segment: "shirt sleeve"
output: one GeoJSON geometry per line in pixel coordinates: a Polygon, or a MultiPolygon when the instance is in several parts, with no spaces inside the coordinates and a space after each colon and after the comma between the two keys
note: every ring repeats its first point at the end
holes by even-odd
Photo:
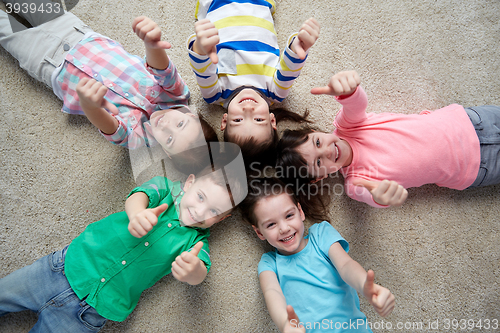
{"type": "MultiPolygon", "coordinates": [[[[348,177],[345,182],[345,190],[347,195],[351,198],[358,201],[363,202],[373,207],[378,208],[385,208],[390,207],[385,205],[381,205],[375,202],[371,193],[369,190],[362,186],[357,186],[352,184],[352,177],[348,177]]],[[[374,180],[377,181],[379,180],[374,180]]]]}
{"type": "Polygon", "coordinates": [[[211,104],[223,101],[222,94],[222,88],[218,79],[217,64],[214,64],[207,55],[200,55],[193,51],[192,47],[196,39],[196,35],[192,34],[187,41],[187,48],[191,67],[195,75],[198,86],[204,99],[207,103],[211,104]]]}
{"type": "MultiPolygon", "coordinates": [[[[132,113],[137,114],[139,119],[135,119],[134,124],[126,122],[123,117],[119,116],[114,116],[118,123],[118,127],[114,134],[106,134],[101,131],[100,132],[107,140],[114,144],[122,146],[131,149],[136,149],[145,145],[147,146],[151,146],[152,142],[157,142],[154,140],[149,140],[150,134],[146,132],[143,126],[143,122],[147,122],[148,120],[142,112],[138,109],[136,110],[131,110],[127,113],[132,113]]],[[[136,117],[131,115],[128,117],[136,117]]]]}
{"type": "Polygon", "coordinates": [[[170,194],[170,190],[172,185],[171,181],[164,177],[156,177],[134,189],[131,192],[128,196],[129,197],[133,194],[139,192],[143,192],[148,196],[149,200],[149,204],[147,208],[154,208],[159,206],[165,197],[170,194]]]}
{"type": "MultiPolygon", "coordinates": [[[[148,72],[152,74],[157,82],[170,97],[172,102],[176,102],[182,105],[188,105],[188,101],[190,94],[189,88],[188,87],[178,72],[176,67],[169,57],[169,65],[166,69],[162,70],[154,68],[150,66],[146,62],[146,68],[148,72]]],[[[168,101],[162,101],[165,102],[170,102],[168,101]]]]}
{"type": "Polygon", "coordinates": [[[287,46],[281,56],[274,75],[273,82],[269,89],[272,94],[274,95],[273,98],[281,102],[289,94],[289,90],[300,74],[305,62],[307,58],[308,51],[306,51],[306,56],[304,59],[300,59],[296,53],[291,50],[290,46],[297,35],[296,33],[289,37],[287,46]]]}
{"type": "Polygon", "coordinates": [[[263,254],[260,261],[258,265],[258,274],[259,274],[264,271],[272,271],[277,274],[276,259],[276,253],[274,252],[270,252],[263,254]]]}
{"type": "Polygon", "coordinates": [[[355,92],[351,95],[347,97],[343,98],[342,96],[336,97],[337,100],[342,106],[340,110],[336,115],[334,123],[335,127],[350,128],[355,126],[359,123],[363,121],[367,118],[366,110],[368,103],[368,101],[366,93],[362,87],[358,86],[355,92]]]}
{"type": "Polygon", "coordinates": [[[328,221],[324,221],[320,223],[313,225],[309,230],[309,237],[315,241],[318,245],[320,249],[327,258],[329,258],[328,253],[330,248],[333,243],[339,242],[343,249],[347,252],[349,251],[349,244],[328,221]]]}
{"type": "Polygon", "coordinates": [[[211,261],[209,253],[210,253],[208,239],[206,235],[200,235],[200,238],[197,238],[189,250],[189,253],[195,245],[200,241],[204,242],[203,243],[203,246],[198,255],[198,258],[203,261],[207,269],[207,274],[210,270],[211,266],[211,261]]]}

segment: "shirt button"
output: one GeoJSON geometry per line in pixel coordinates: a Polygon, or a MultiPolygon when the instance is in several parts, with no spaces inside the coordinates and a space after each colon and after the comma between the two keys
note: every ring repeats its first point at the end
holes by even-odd
{"type": "Polygon", "coordinates": [[[149,246],[149,242],[145,242],[145,244],[144,244],[146,247],[149,246]]]}
{"type": "Polygon", "coordinates": [[[173,226],[172,225],[170,222],[168,225],[169,228],[173,226]]]}
{"type": "Polygon", "coordinates": [[[101,282],[105,282],[106,281],[104,277],[103,279],[102,277],[101,282]]]}
{"type": "Polygon", "coordinates": [[[127,93],[125,93],[125,96],[128,97],[130,95],[127,93]]]}
{"type": "Polygon", "coordinates": [[[99,75],[96,73],[92,76],[97,77],[99,75]]]}
{"type": "Polygon", "coordinates": [[[124,261],[126,260],[122,261],[122,265],[126,265],[126,261],[124,261]]]}
{"type": "Polygon", "coordinates": [[[113,84],[112,84],[107,85],[111,88],[112,86],[113,88],[113,84]]]}
{"type": "Polygon", "coordinates": [[[63,50],[65,51],[69,51],[70,47],[68,44],[64,44],[63,46],[63,50]]]}

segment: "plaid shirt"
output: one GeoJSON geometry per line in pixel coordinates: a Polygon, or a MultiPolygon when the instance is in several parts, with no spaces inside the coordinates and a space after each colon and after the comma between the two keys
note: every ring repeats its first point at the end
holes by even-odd
{"type": "Polygon", "coordinates": [[[64,64],[55,81],[63,92],[63,107],[61,111],[72,114],[83,114],[76,91],[76,86],[81,78],[90,77],[100,82],[108,88],[105,98],[119,108],[119,115],[115,116],[119,124],[117,131],[110,135],[102,134],[112,143],[133,149],[144,145],[150,146],[156,143],[151,134],[149,119],[153,112],[178,106],[184,106],[188,105],[189,90],[171,60],[168,68],[164,70],[155,69],[147,65],[143,58],[128,54],[120,44],[103,36],[86,38],[79,42],[66,56],[64,64]]]}

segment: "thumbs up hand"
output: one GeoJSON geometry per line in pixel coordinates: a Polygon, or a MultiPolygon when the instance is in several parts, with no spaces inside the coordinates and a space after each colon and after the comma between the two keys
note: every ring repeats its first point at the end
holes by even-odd
{"type": "Polygon", "coordinates": [[[363,179],[353,179],[353,185],[365,187],[372,195],[373,199],[376,203],[380,205],[393,206],[401,206],[405,201],[408,195],[407,190],[396,182],[394,181],[385,180],[381,182],[375,181],[371,181],[363,179]]]}
{"type": "Polygon", "coordinates": [[[206,265],[197,257],[199,253],[203,246],[203,242],[199,241],[193,248],[190,252],[186,251],[179,255],[172,264],[172,275],[178,280],[182,282],[186,282],[192,285],[200,284],[204,279],[207,273],[206,265]]]}
{"type": "Polygon", "coordinates": [[[286,309],[288,317],[283,330],[282,332],[285,333],[305,333],[306,331],[303,325],[301,323],[299,326],[299,319],[292,306],[288,305],[286,309]]]}
{"type": "Polygon", "coordinates": [[[395,303],[395,298],[393,294],[386,288],[374,283],[374,274],[373,270],[368,270],[366,280],[364,284],[363,291],[364,295],[380,316],[385,317],[389,315],[393,311],[395,303]]]}
{"type": "Polygon", "coordinates": [[[163,204],[155,208],[143,210],[135,215],[130,221],[128,227],[129,232],[135,237],[140,238],[146,235],[150,231],[151,231],[158,221],[158,217],[168,208],[168,204],[163,204]]]}

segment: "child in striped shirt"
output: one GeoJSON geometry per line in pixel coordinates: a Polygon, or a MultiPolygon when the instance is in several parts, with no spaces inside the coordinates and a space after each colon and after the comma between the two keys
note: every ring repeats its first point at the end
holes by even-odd
{"type": "Polygon", "coordinates": [[[275,102],[282,102],[289,92],[291,86],[300,73],[306,59],[308,50],[318,39],[320,28],[318,22],[313,18],[307,19],[298,32],[290,37],[284,52],[281,56],[277,41],[277,37],[272,16],[275,10],[275,3],[271,0],[199,0],[197,4],[196,16],[199,21],[195,24],[196,34],[189,37],[187,44],[191,65],[204,98],[207,103],[219,104],[226,108],[228,112],[223,115],[221,126],[226,141],[237,143],[245,155],[245,146],[250,144],[256,155],[270,147],[274,147],[277,141],[276,126],[277,121],[286,118],[297,121],[305,121],[303,117],[281,109],[279,115],[270,114],[269,105],[275,102]]]}

